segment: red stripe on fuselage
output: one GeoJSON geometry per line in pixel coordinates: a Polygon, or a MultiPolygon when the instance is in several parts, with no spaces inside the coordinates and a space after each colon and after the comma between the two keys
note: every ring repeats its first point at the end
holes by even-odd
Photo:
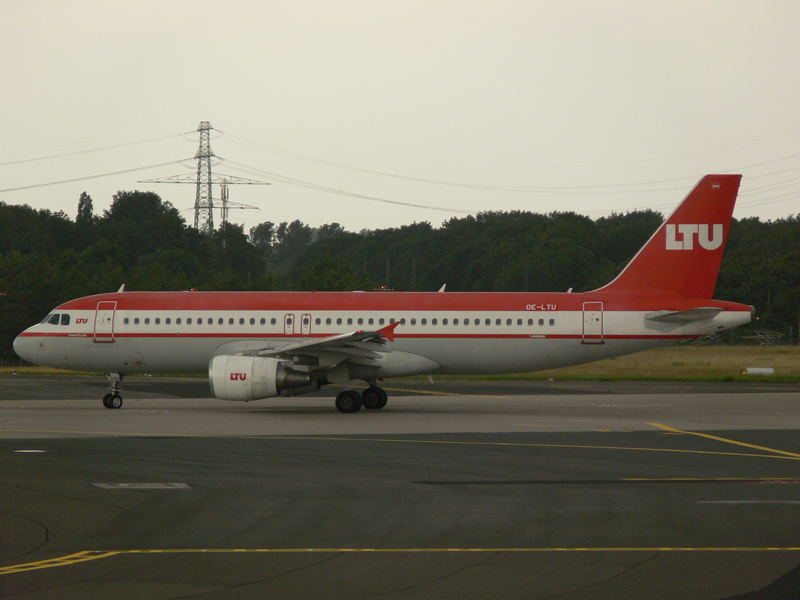
{"type": "Polygon", "coordinates": [[[289,312],[350,311],[428,311],[505,311],[538,312],[581,311],[585,302],[602,301],[606,311],[634,310],[683,310],[700,306],[716,306],[726,310],[749,311],[749,307],[743,304],[714,300],[693,299],[680,296],[619,293],[591,293],[457,292],[434,293],[422,292],[127,292],[89,296],[69,301],[58,306],[55,310],[95,310],[99,301],[117,301],[117,311],[134,310],[278,311],[289,312]],[[550,310],[539,308],[548,305],[555,307],[550,310]]]}

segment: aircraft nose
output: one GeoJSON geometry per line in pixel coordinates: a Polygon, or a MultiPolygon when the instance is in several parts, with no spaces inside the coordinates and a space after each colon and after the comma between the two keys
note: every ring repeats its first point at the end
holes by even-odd
{"type": "Polygon", "coordinates": [[[13,342],[13,350],[19,357],[29,362],[33,362],[31,359],[31,339],[21,334],[15,338],[13,342]]]}

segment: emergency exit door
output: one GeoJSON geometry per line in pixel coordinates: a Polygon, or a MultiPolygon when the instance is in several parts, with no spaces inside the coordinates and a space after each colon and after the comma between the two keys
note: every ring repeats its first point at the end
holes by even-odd
{"type": "Polygon", "coordinates": [[[295,331],[295,315],[291,313],[286,313],[284,316],[284,335],[294,335],[295,331]]]}
{"type": "Polygon", "coordinates": [[[583,302],[583,317],[582,344],[604,344],[603,333],[603,302],[599,301],[583,302]]]}

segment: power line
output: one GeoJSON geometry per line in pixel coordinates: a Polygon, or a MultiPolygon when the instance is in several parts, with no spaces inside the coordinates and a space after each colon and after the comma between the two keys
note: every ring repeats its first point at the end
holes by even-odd
{"type": "Polygon", "coordinates": [[[173,134],[151,138],[143,140],[115,144],[97,147],[88,149],[66,152],[10,161],[0,162],[0,166],[6,166],[34,162],[51,159],[90,153],[130,146],[145,144],[181,136],[184,134],[173,134]]]}
{"type": "Polygon", "coordinates": [[[88,180],[117,175],[139,171],[182,163],[186,159],[181,159],[176,161],[171,161],[149,165],[110,172],[61,180],[2,189],[0,189],[0,193],[10,192],[49,186],[88,180]]]}
{"type": "Polygon", "coordinates": [[[237,167],[246,171],[256,173],[288,184],[313,190],[365,200],[387,204],[439,211],[450,213],[469,214],[473,212],[465,210],[432,205],[392,200],[380,197],[353,192],[330,186],[322,185],[293,178],[233,161],[226,160],[226,164],[237,167]]]}
{"type": "MultiPolygon", "coordinates": [[[[324,152],[334,152],[338,155],[342,154],[386,161],[402,162],[430,166],[439,166],[460,168],[523,169],[552,170],[561,169],[594,168],[614,166],[633,165],[648,162],[661,161],[698,155],[706,156],[711,152],[777,139],[799,133],[795,128],[774,133],[760,136],[711,147],[665,155],[640,158],[631,160],[611,161],[596,163],[581,163],[548,165],[536,164],[502,164],[470,163],[456,163],[444,161],[426,161],[404,157],[398,157],[384,156],[362,152],[347,151],[342,149],[317,146],[294,140],[278,139],[279,142],[301,146],[324,152]]],[[[229,128],[247,135],[251,132],[230,126],[229,128]]],[[[271,148],[277,151],[284,151],[276,147],[263,145],[267,148],[271,148]]],[[[259,142],[251,142],[255,144],[264,145],[259,142]]]]}
{"type": "MultiPolygon", "coordinates": [[[[304,154],[258,142],[229,132],[226,136],[238,143],[261,149],[265,151],[313,163],[396,179],[476,190],[517,193],[573,194],[578,193],[605,194],[654,193],[684,190],[683,186],[677,187],[656,187],[641,190],[647,186],[659,186],[663,184],[678,183],[699,179],[703,175],[698,173],[672,178],[631,182],[578,185],[543,186],[522,186],[466,182],[434,178],[420,177],[394,172],[368,168],[329,160],[304,154]],[[621,188],[640,188],[638,189],[619,189],[621,188]]],[[[739,172],[744,170],[787,161],[800,157],[800,153],[794,153],[773,159],[747,164],[725,169],[725,172],[739,172]]],[[[761,175],[749,176],[747,178],[759,178],[782,173],[799,171],[800,167],[791,168],[761,175]]]]}

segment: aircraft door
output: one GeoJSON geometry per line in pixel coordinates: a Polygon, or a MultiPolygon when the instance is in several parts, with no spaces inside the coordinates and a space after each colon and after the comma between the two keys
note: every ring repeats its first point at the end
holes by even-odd
{"type": "Polygon", "coordinates": [[[290,313],[286,313],[284,316],[284,335],[294,335],[295,331],[295,318],[294,314],[290,313]]]}
{"type": "Polygon", "coordinates": [[[583,320],[582,339],[581,343],[586,344],[604,344],[603,333],[603,302],[599,301],[583,302],[583,320]]]}
{"type": "Polygon", "coordinates": [[[114,342],[114,324],[115,312],[117,301],[98,301],[96,309],[96,313],[94,325],[94,342],[98,342],[107,343],[114,342]]]}
{"type": "Polygon", "coordinates": [[[301,335],[310,335],[311,329],[311,322],[312,318],[310,313],[305,313],[301,315],[301,335]]]}

